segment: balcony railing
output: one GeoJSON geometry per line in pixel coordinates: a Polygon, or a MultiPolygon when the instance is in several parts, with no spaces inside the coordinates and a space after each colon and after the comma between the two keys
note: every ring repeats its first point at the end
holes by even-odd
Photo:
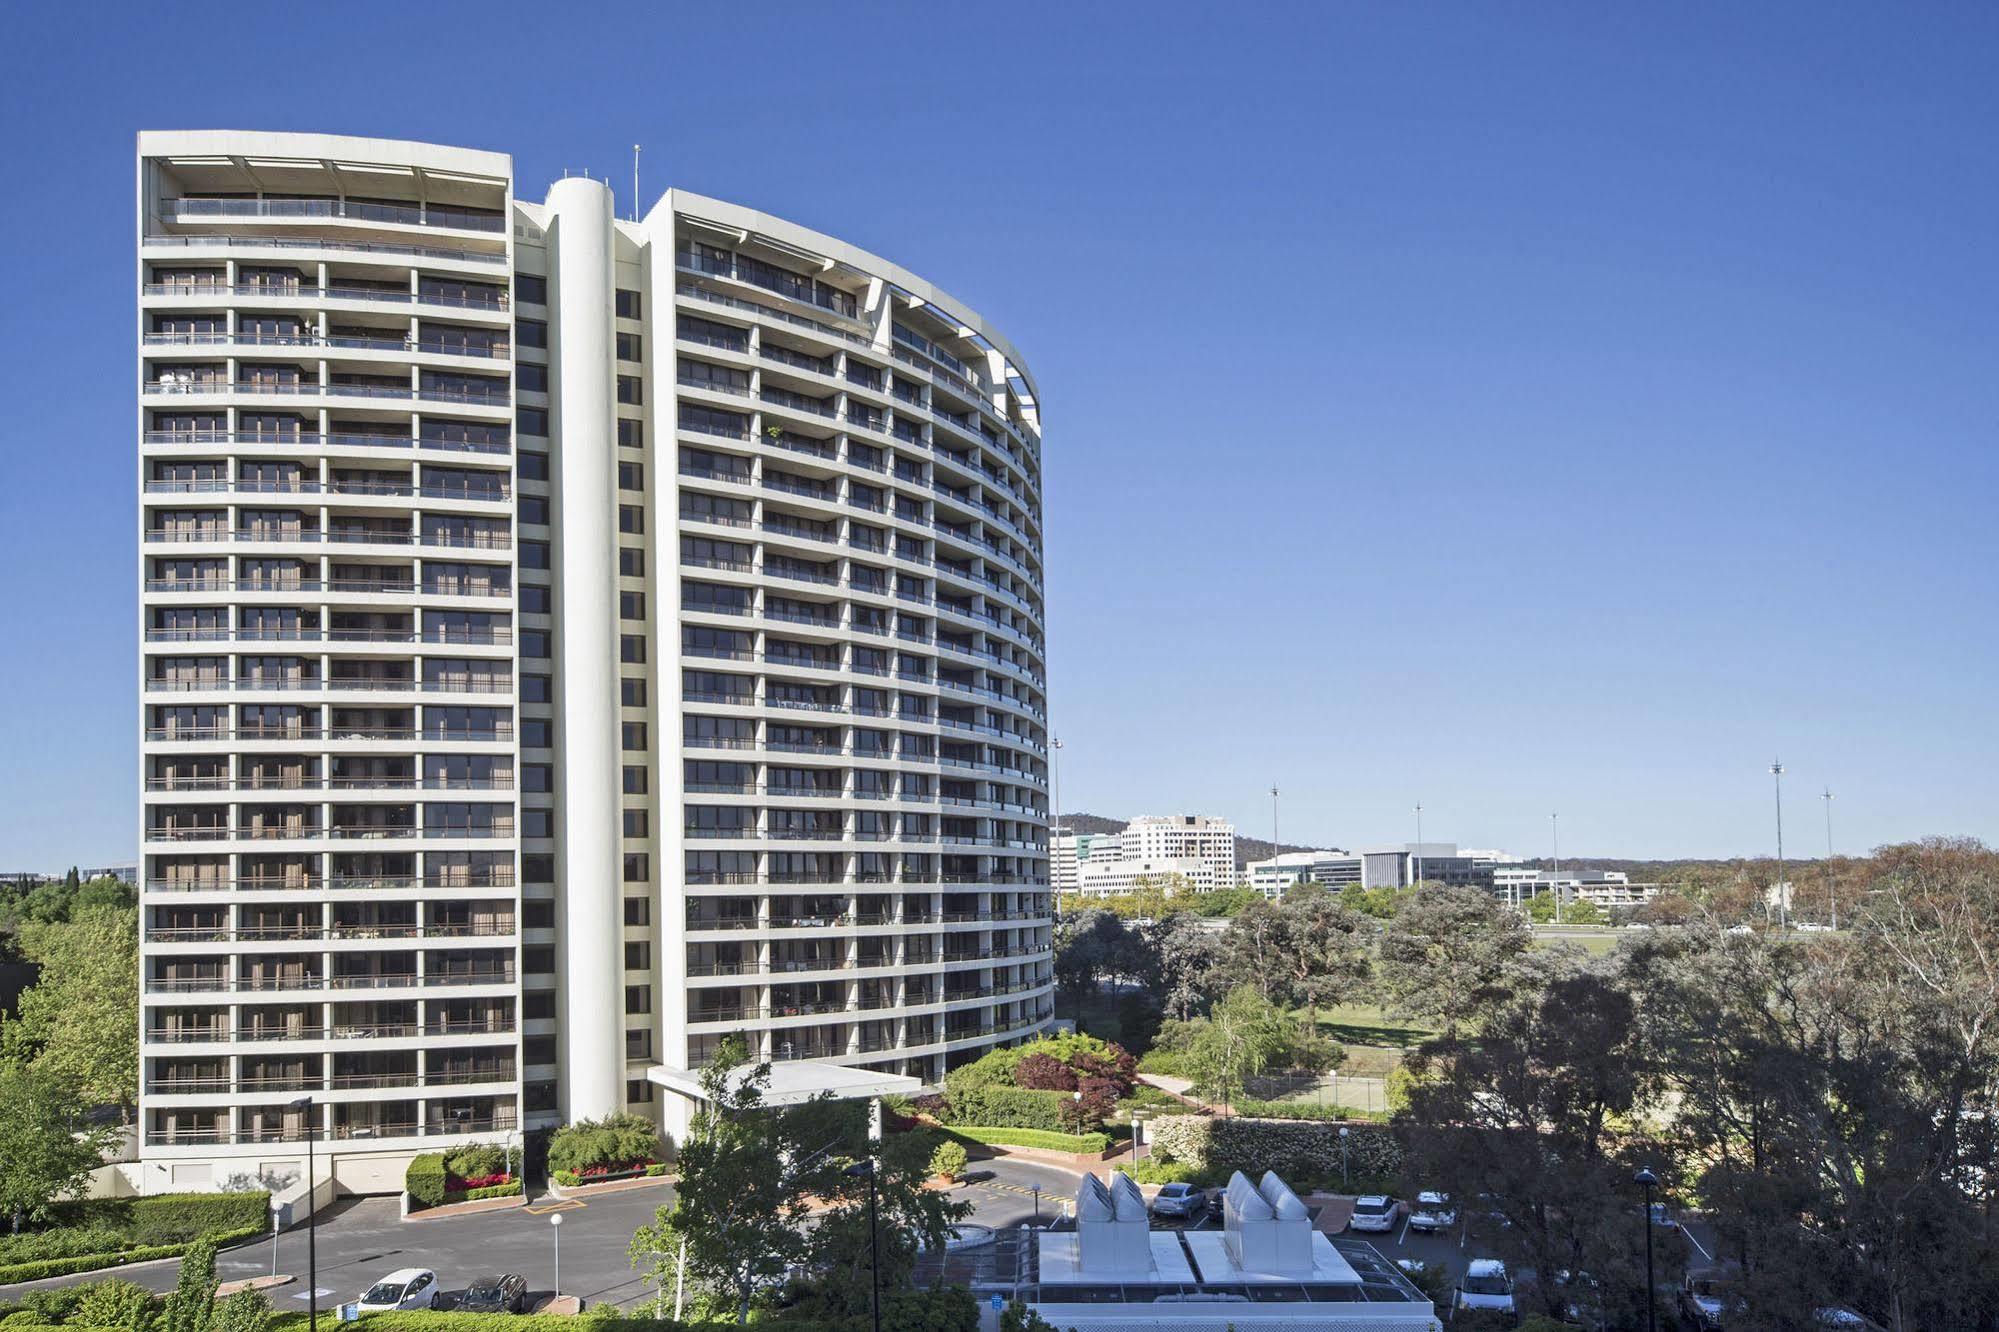
{"type": "Polygon", "coordinates": [[[505,215],[417,203],[382,203],[332,199],[247,199],[185,197],[164,202],[174,220],[209,218],[283,218],[345,220],[490,232],[505,232],[505,215]]]}

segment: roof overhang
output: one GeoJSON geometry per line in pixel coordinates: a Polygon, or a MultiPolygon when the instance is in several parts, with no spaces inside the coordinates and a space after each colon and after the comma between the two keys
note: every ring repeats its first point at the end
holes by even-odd
{"type": "MultiPolygon", "coordinates": [[[[805,1103],[825,1094],[839,1100],[918,1094],[925,1084],[913,1077],[810,1060],[769,1063],[769,1080],[762,1097],[762,1105],[785,1106],[805,1103]]],[[[699,1071],[655,1064],[646,1070],[646,1080],[695,1101],[708,1100],[699,1071]]],[[[753,1065],[734,1070],[727,1084],[732,1092],[751,1076],[753,1065]]]]}

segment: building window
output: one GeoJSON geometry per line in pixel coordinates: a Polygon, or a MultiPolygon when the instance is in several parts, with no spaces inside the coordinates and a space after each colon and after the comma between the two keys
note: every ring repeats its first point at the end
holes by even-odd
{"type": "Polygon", "coordinates": [[[649,883],[649,857],[646,853],[636,852],[624,854],[624,881],[628,883],[649,883]]]}
{"type": "Polygon", "coordinates": [[[627,1015],[646,1015],[651,1013],[651,987],[646,985],[625,986],[625,1011],[627,1015]]]}
{"type": "Polygon", "coordinates": [[[547,525],[549,521],[549,500],[545,497],[522,494],[518,502],[519,521],[524,524],[547,525]]]}
{"type": "Polygon", "coordinates": [[[642,448],[644,444],[643,421],[621,417],[617,422],[618,445],[626,447],[642,448]]]}
{"type": "Polygon", "coordinates": [[[632,547],[621,547],[619,551],[620,572],[621,576],[634,577],[643,577],[645,573],[645,558],[643,549],[632,547]]]}
{"type": "Polygon", "coordinates": [[[629,795],[643,795],[649,792],[649,769],[642,765],[623,765],[622,772],[623,793],[629,795]]]}
{"type": "Polygon", "coordinates": [[[520,346],[545,349],[548,345],[547,323],[540,320],[521,318],[516,320],[516,341],[520,346]]]}
{"type": "Polygon", "coordinates": [[[541,764],[524,764],[522,768],[522,790],[529,793],[548,793],[553,791],[553,765],[541,764]]]}
{"type": "MultiPolygon", "coordinates": [[[[651,1104],[654,1099],[654,1085],[646,1078],[627,1081],[627,1103],[640,1104],[651,1104]]],[[[628,1055],[637,1058],[650,1058],[651,1032],[628,1032],[628,1055]],[[644,1050],[636,1054],[631,1051],[631,1037],[644,1036],[644,1050]]]]}
{"type": "Polygon", "coordinates": [[[650,925],[650,899],[643,897],[626,897],[623,901],[624,910],[623,917],[625,926],[645,927],[650,925]]]}
{"type": "Polygon", "coordinates": [[[544,855],[527,855],[522,858],[523,879],[529,884],[542,885],[553,885],[555,876],[553,856],[544,855]]]}
{"type": "Polygon", "coordinates": [[[518,406],[516,410],[516,429],[519,434],[543,437],[548,436],[548,413],[546,409],[538,407],[518,406]]]}
{"type": "Polygon", "coordinates": [[[521,450],[518,455],[519,476],[522,480],[545,482],[549,481],[549,458],[546,453],[529,450],[521,450]]]}
{"type": "Polygon", "coordinates": [[[650,944],[644,941],[629,941],[624,944],[624,965],[627,970],[638,971],[649,971],[651,967],[650,952],[650,944]]]}
{"type": "Polygon", "coordinates": [[[618,318],[637,320],[641,318],[641,297],[638,291],[627,289],[615,289],[615,313],[618,318]]]}
{"type": "Polygon", "coordinates": [[[622,619],[640,621],[646,618],[645,593],[637,591],[625,591],[620,593],[620,615],[622,619]]]}
{"type": "Polygon", "coordinates": [[[638,406],[643,404],[642,380],[637,376],[617,375],[616,399],[619,404],[638,406]]]}
{"type": "Polygon", "coordinates": [[[616,336],[616,359],[626,361],[637,362],[642,360],[642,336],[636,333],[618,332],[616,336]]]}
{"type": "Polygon", "coordinates": [[[619,531],[625,534],[643,534],[645,530],[643,505],[619,505],[619,531]]]}
{"type": "Polygon", "coordinates": [[[644,809],[627,809],[622,812],[623,826],[623,834],[627,839],[642,840],[649,837],[649,812],[644,809]]]}
{"type": "Polygon", "coordinates": [[[627,664],[643,664],[646,660],[646,641],[643,635],[626,634],[620,636],[620,661],[627,664]]]}
{"type": "Polygon", "coordinates": [[[549,900],[528,899],[521,903],[521,923],[525,929],[552,929],[555,923],[554,914],[554,903],[549,900]]]}
{"type": "Polygon", "coordinates": [[[516,378],[517,386],[521,391],[546,394],[548,390],[548,371],[545,365],[523,362],[516,366],[516,378]]]}
{"type": "Polygon", "coordinates": [[[525,994],[522,1001],[522,1016],[531,1019],[547,1019],[556,1017],[555,993],[548,991],[538,991],[525,994]]]}
{"type": "Polygon", "coordinates": [[[544,839],[553,837],[553,816],[550,810],[529,808],[522,811],[523,836],[530,839],[544,839]]]}
{"type": "Polygon", "coordinates": [[[524,718],[521,723],[522,746],[526,748],[552,748],[552,723],[549,719],[533,718],[524,718]]]}
{"type": "Polygon", "coordinates": [[[643,464],[635,462],[619,462],[618,467],[618,488],[633,491],[644,491],[644,475],[643,464]]]}
{"type": "Polygon", "coordinates": [[[647,725],[643,722],[625,722],[622,726],[622,741],[623,749],[628,752],[644,752],[647,748],[647,725]]]}
{"type": "Polygon", "coordinates": [[[524,613],[546,615],[552,613],[552,596],[549,587],[525,583],[519,588],[520,608],[524,613]]]}
{"type": "Polygon", "coordinates": [[[538,305],[547,305],[547,286],[545,277],[516,273],[514,295],[518,301],[538,305]]]}
{"type": "Polygon", "coordinates": [[[549,568],[549,546],[547,542],[522,541],[519,548],[520,566],[525,569],[545,570],[549,568]]]}
{"type": "Polygon", "coordinates": [[[550,703],[552,695],[552,677],[540,674],[526,674],[521,677],[521,698],[524,703],[550,703]]]}
{"type": "Polygon", "coordinates": [[[546,630],[523,630],[520,635],[521,655],[527,658],[545,659],[551,657],[551,635],[546,630]]]}
{"type": "Polygon", "coordinates": [[[621,706],[640,708],[647,706],[647,682],[644,678],[624,677],[621,680],[621,706]]]}

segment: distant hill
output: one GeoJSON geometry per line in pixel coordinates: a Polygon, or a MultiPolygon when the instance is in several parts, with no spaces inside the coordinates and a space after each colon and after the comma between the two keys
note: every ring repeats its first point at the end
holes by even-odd
{"type": "MultiPolygon", "coordinates": [[[[1130,820],[1083,813],[1060,814],[1058,821],[1063,827],[1085,834],[1114,834],[1122,831],[1130,820]]],[[[1274,855],[1270,840],[1247,837],[1238,832],[1236,843],[1238,869],[1244,868],[1251,861],[1267,859],[1274,855]]],[[[1317,849],[1306,845],[1284,844],[1283,852],[1296,852],[1317,849]]]]}

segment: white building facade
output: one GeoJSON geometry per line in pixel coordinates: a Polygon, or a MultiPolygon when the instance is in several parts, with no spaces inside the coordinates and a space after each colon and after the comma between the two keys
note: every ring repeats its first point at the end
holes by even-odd
{"type": "Polygon", "coordinates": [[[1066,830],[1056,833],[1051,841],[1052,879],[1056,892],[1102,897],[1130,892],[1139,879],[1176,875],[1200,892],[1234,888],[1241,878],[1237,865],[1235,828],[1227,820],[1206,816],[1180,815],[1172,816],[1141,816],[1116,833],[1080,833],[1066,830]]]}
{"type": "Polygon", "coordinates": [[[412,1152],[631,1108],[679,1129],[687,1105],[667,1094],[733,1033],[762,1055],[935,1080],[950,1065],[1039,1030],[1051,1015],[1039,411],[1031,374],[999,332],[927,281],[845,243],[737,205],[669,191],[640,222],[618,219],[606,185],[568,178],[537,204],[518,201],[504,154],[320,135],[178,132],[141,135],[138,158],[142,695],[142,1175],[145,1189],[198,1188],[295,1157],[313,1134],[346,1189],[394,1188],[412,1152]]]}

